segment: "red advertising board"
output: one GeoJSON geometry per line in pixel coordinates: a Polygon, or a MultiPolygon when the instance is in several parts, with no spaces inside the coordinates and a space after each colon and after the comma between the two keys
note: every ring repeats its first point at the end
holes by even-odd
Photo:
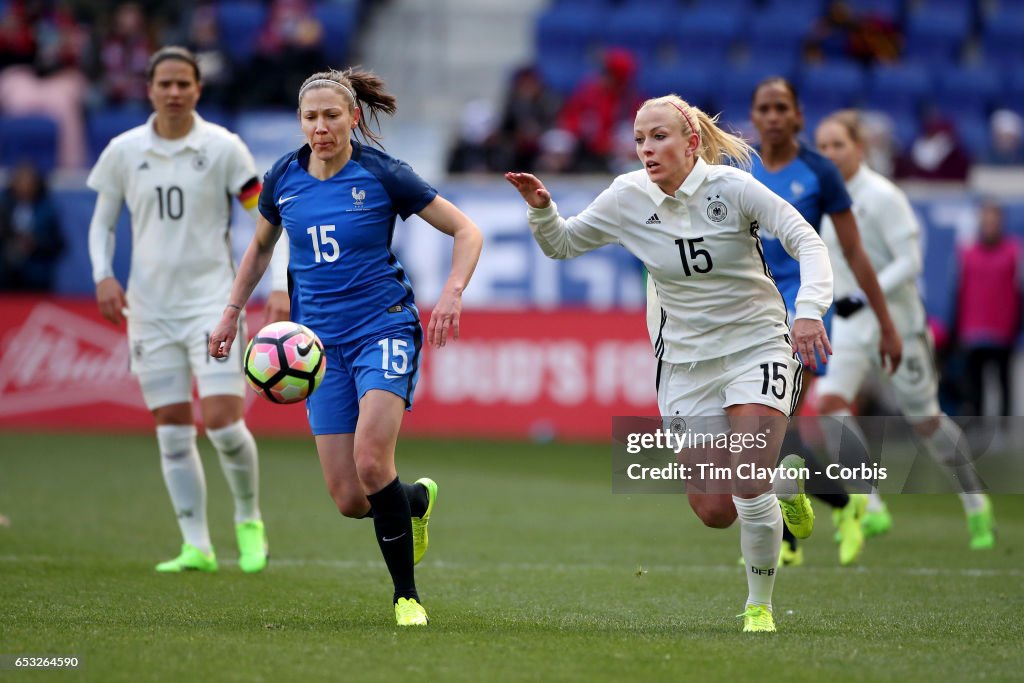
{"type": "MultiPolygon", "coordinates": [[[[612,415],[657,415],[654,386],[655,365],[641,312],[550,311],[508,312],[469,310],[462,315],[462,339],[441,349],[424,348],[414,408],[404,421],[403,434],[450,436],[603,439],[610,435],[612,415]]],[[[4,296],[0,308],[0,429],[147,431],[153,427],[135,380],[128,370],[129,354],[125,332],[101,319],[92,300],[4,296]]],[[[283,407],[247,395],[247,420],[254,432],[265,434],[309,434],[302,405],[283,407]]],[[[250,310],[250,332],[260,321],[259,312],[250,310]]]]}

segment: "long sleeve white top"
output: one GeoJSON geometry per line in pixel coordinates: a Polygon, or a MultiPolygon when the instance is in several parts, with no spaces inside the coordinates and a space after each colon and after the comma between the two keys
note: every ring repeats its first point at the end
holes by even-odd
{"type": "Polygon", "coordinates": [[[533,236],[547,256],[558,259],[572,258],[607,244],[619,243],[644,263],[650,274],[649,282],[656,290],[657,306],[649,306],[648,328],[657,358],[674,363],[692,362],[728,355],[790,332],[785,305],[764,261],[758,230],[769,230],[780,239],[787,252],[801,263],[801,285],[796,302],[796,316],[820,319],[831,303],[833,284],[827,249],[819,236],[794,208],[744,171],[726,165],[709,165],[700,159],[673,197],[667,195],[641,170],[621,175],[578,216],[562,219],[554,203],[543,209],[528,209],[528,217],[533,236]]]}

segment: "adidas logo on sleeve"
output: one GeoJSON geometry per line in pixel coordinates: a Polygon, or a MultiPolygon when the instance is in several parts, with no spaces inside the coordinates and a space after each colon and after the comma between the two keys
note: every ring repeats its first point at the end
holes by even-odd
{"type": "Polygon", "coordinates": [[[654,213],[644,222],[649,225],[654,224],[661,224],[661,221],[657,213],[654,213]]]}

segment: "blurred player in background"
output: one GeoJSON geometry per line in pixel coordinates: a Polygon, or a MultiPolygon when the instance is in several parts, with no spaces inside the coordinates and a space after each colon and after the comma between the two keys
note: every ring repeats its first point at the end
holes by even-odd
{"type": "MultiPolygon", "coordinates": [[[[229,228],[233,196],[252,214],[261,188],[250,151],[236,135],[203,119],[194,111],[202,88],[195,56],[180,47],[164,47],[151,57],[147,71],[148,95],[155,112],[146,123],[112,139],[88,177],[88,186],[99,193],[89,231],[89,248],[100,313],[117,326],[127,317],[132,371],[138,378],[145,402],[155,418],[163,474],[184,540],[180,556],[156,566],[158,572],[216,571],[218,567],[206,520],[206,483],[197,447],[192,405],[192,379],[196,379],[203,421],[235,500],[236,533],[243,572],[259,572],[267,565],[268,549],[258,501],[258,461],[256,444],[243,419],[245,385],[240,352],[214,363],[206,352],[209,335],[217,323],[234,274],[229,228]],[[116,226],[123,202],[131,214],[132,253],[127,295],[112,271],[116,226]]],[[[279,253],[267,313],[271,320],[287,318],[287,251],[279,253]]]]}
{"type": "MultiPolygon", "coordinates": [[[[535,239],[549,258],[573,258],[607,244],[621,244],[643,262],[649,272],[648,293],[648,324],[658,364],[657,389],[661,415],[708,422],[707,431],[750,433],[749,422],[774,427],[763,452],[747,450],[735,457],[763,468],[776,466],[785,424],[799,396],[802,367],[794,352],[799,352],[812,365],[831,351],[821,317],[831,304],[832,276],[824,243],[796,210],[745,172],[725,164],[729,159],[748,164],[753,151],[744,141],[719,129],[713,118],[674,95],[647,100],[634,118],[636,151],[645,169],[622,175],[578,216],[564,220],[541,180],[525,172],[505,175],[529,205],[528,220],[535,239]],[[764,263],[758,229],[771,230],[803,267],[791,340],[785,306],[764,263]]],[[[778,498],[767,481],[736,481],[731,493],[701,493],[692,481],[686,484],[691,507],[706,525],[724,529],[739,517],[741,547],[747,566],[748,595],[744,613],[744,631],[774,631],[772,596],[783,528],[782,500],[787,522],[804,538],[814,525],[809,503],[801,492],[778,498]]],[[[717,466],[736,464],[725,450],[709,453],[717,466]]]]}
{"type": "MultiPolygon", "coordinates": [[[[816,129],[817,149],[836,164],[854,201],[854,210],[865,250],[878,273],[878,280],[894,315],[905,344],[903,361],[891,379],[898,405],[929,454],[952,474],[961,490],[960,496],[967,518],[972,550],[994,547],[992,505],[972,467],[970,448],[960,427],[941,411],[937,398],[938,380],[922,298],[915,282],[923,266],[918,221],[904,193],[890,181],[864,164],[864,146],[858,115],[853,111],[841,111],[828,116],[816,129]]],[[[819,413],[839,418],[848,432],[862,444],[868,443],[851,413],[855,398],[869,372],[880,370],[879,358],[869,350],[878,345],[879,321],[858,296],[857,284],[845,260],[832,220],[824,218],[821,232],[830,250],[834,269],[837,317],[832,325],[833,357],[818,385],[819,413]]],[[[863,525],[866,536],[884,533],[892,527],[891,516],[876,492],[871,494],[863,525]]],[[[841,436],[833,427],[825,429],[826,435],[841,436]]],[[[838,453],[838,444],[829,447],[838,453]]]]}
{"type": "Polygon", "coordinates": [[[319,72],[306,79],[298,94],[299,120],[307,144],[279,159],[265,177],[256,234],[242,261],[221,320],[210,340],[209,353],[219,359],[231,353],[241,310],[265,270],[283,228],[291,247],[292,318],[314,330],[324,343],[329,365],[323,383],[307,401],[307,412],[327,487],[341,514],[354,518],[372,517],[378,543],[394,584],[393,602],[398,626],[425,625],[428,617],[416,590],[413,567],[427,550],[427,526],[437,494],[436,483],[425,477],[412,484],[401,483],[395,465],[395,450],[404,410],[411,409],[418,373],[423,334],[411,284],[391,248],[396,218],[416,214],[440,231],[454,238],[451,273],[428,323],[428,342],[439,348],[459,336],[461,297],[479,258],[483,238],[475,224],[404,163],[351,137],[357,128],[365,140],[379,143],[366,118],[395,113],[396,102],[379,77],[369,71],[351,70],[319,72]]]}
{"type": "MultiPolygon", "coordinates": [[[[881,324],[878,346],[881,357],[890,370],[895,370],[901,358],[901,341],[890,316],[873,268],[860,242],[849,196],[833,163],[803,144],[797,136],[803,126],[803,118],[795,88],[783,77],[771,77],[759,83],[754,92],[751,107],[751,120],[760,137],[759,156],[754,158],[752,174],[778,195],[794,206],[814,229],[819,230],[823,215],[831,216],[845,257],[861,290],[856,296],[867,299],[881,324]]],[[[860,520],[866,501],[861,497],[848,495],[841,484],[824,476],[812,478],[813,493],[840,513],[837,517],[841,539],[839,553],[840,564],[851,564],[859,555],[864,542],[860,520]]],[[[780,242],[769,237],[763,242],[766,262],[791,314],[795,311],[796,296],[801,283],[800,266],[786,251],[780,242]]],[[[802,441],[799,430],[793,428],[783,447],[783,452],[797,452],[811,463],[816,462],[813,453],[802,441]]],[[[782,563],[792,565],[800,565],[804,558],[795,538],[787,532],[782,552],[782,563]]],[[[805,392],[813,388],[814,374],[806,378],[805,392]]],[[[825,319],[826,329],[831,322],[831,310],[825,319]]],[[[815,374],[824,373],[824,363],[815,374]]],[[[823,471],[824,467],[816,466],[812,470],[823,471]]]]}

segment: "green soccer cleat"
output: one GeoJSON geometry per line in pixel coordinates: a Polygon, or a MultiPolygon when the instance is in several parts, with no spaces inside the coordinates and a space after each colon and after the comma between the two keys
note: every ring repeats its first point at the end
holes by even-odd
{"type": "Polygon", "coordinates": [[[795,549],[791,547],[787,542],[783,541],[780,552],[778,567],[796,567],[804,564],[803,546],[799,546],[795,549]]]}
{"type": "Polygon", "coordinates": [[[861,524],[865,538],[883,535],[889,532],[893,526],[892,518],[884,502],[881,508],[875,511],[866,511],[862,518],[861,524]]]}
{"type": "Polygon", "coordinates": [[[438,488],[436,483],[430,478],[424,477],[419,479],[414,483],[422,485],[426,488],[428,495],[428,505],[422,517],[412,517],[412,527],[414,550],[414,566],[420,562],[427,551],[429,542],[428,535],[428,524],[437,496],[438,488]]]}
{"type": "Polygon", "coordinates": [[[861,494],[850,494],[848,504],[838,511],[839,556],[840,565],[846,566],[855,562],[859,557],[864,545],[865,537],[862,526],[862,519],[866,508],[867,500],[866,496],[861,494]]]}
{"type": "Polygon", "coordinates": [[[992,549],[995,545],[995,521],[991,503],[989,497],[985,496],[983,509],[967,515],[968,529],[971,537],[969,547],[974,550],[992,549]]]}
{"type": "Polygon", "coordinates": [[[743,632],[776,632],[773,616],[771,610],[765,606],[761,605],[750,605],[746,607],[745,612],[736,617],[744,619],[743,632]]]}
{"type": "MultiPolygon", "coordinates": [[[[797,479],[798,493],[789,502],[779,498],[779,502],[785,524],[797,539],[806,539],[812,534],[814,523],[814,512],[809,500],[804,492],[804,480],[802,476],[797,479]]],[[[805,468],[805,460],[796,454],[790,454],[781,460],[780,466],[788,469],[805,468]]]]}
{"type": "Polygon", "coordinates": [[[424,626],[428,624],[429,620],[426,612],[423,606],[415,599],[400,598],[395,605],[395,611],[396,621],[398,626],[424,626]]]}
{"type": "Polygon", "coordinates": [[[212,546],[209,553],[204,553],[194,546],[184,543],[179,556],[175,558],[158,564],[155,568],[157,572],[166,573],[177,573],[188,571],[217,572],[218,568],[216,557],[212,546]]]}
{"type": "Polygon", "coordinates": [[[264,524],[260,519],[236,524],[236,535],[239,551],[239,565],[243,572],[250,573],[256,573],[261,571],[267,566],[269,559],[269,551],[265,531],[264,524]]]}

